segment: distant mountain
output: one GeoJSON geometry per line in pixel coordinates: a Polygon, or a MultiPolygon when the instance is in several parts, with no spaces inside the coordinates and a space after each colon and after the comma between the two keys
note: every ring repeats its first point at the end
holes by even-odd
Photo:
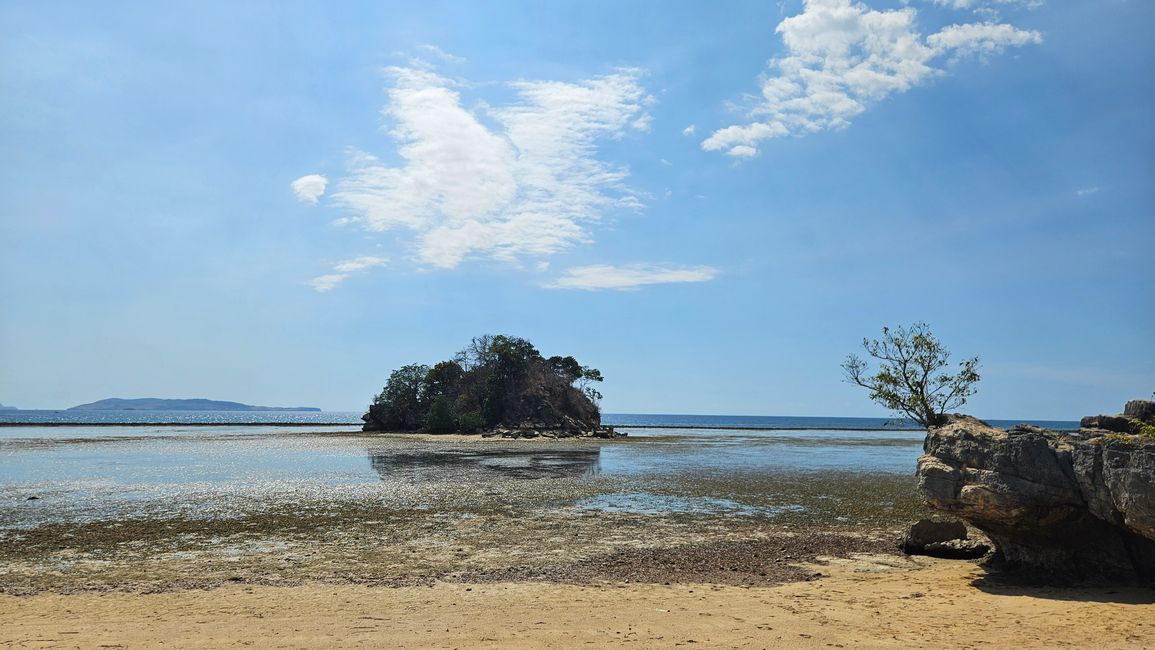
{"type": "Polygon", "coordinates": [[[2,404],[0,404],[0,410],[20,410],[16,407],[12,406],[6,406],[2,404]]]}
{"type": "Polygon", "coordinates": [[[236,402],[201,399],[167,399],[151,398],[129,399],[112,398],[72,407],[66,410],[82,410],[86,411],[99,410],[181,411],[269,411],[320,412],[321,408],[309,407],[277,407],[255,406],[236,402]]]}

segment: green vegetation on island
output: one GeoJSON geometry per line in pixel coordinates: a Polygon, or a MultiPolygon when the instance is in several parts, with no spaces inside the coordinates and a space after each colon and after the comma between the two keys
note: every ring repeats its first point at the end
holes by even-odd
{"type": "Polygon", "coordinates": [[[602,396],[592,384],[603,381],[601,371],[580,364],[573,356],[544,356],[526,339],[503,335],[486,335],[475,338],[452,359],[432,365],[410,364],[394,371],[363,417],[365,431],[448,433],[474,433],[489,431],[518,435],[550,435],[565,436],[613,434],[601,426],[598,402],[602,396]]]}

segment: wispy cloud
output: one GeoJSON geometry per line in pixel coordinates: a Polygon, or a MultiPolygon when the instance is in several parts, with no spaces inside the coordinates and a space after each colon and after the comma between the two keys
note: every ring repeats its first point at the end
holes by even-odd
{"type": "Polygon", "coordinates": [[[1081,198],[1090,196],[1099,192],[1100,188],[1096,186],[1077,189],[1075,192],[1076,196],[1081,198]]]}
{"type": "Polygon", "coordinates": [[[421,44],[417,48],[426,54],[443,62],[453,64],[461,64],[466,62],[466,59],[447,52],[435,45],[429,44],[421,44]]]}
{"type": "Polygon", "coordinates": [[[782,20],[776,30],[786,47],[786,55],[770,62],[771,73],[761,82],[761,95],[747,114],[748,121],[717,130],[701,144],[703,149],[742,158],[754,156],[762,140],[843,128],[868,107],[894,93],[901,93],[942,72],[936,62],[971,54],[991,55],[1010,47],[1042,42],[1040,33],[989,22],[951,25],[924,38],[915,25],[916,10],[910,7],[880,11],[851,0],[805,0],[803,13],[782,20]]]}
{"type": "Polygon", "coordinates": [[[707,266],[683,267],[674,267],[639,264],[633,264],[624,266],[594,265],[570,268],[565,271],[562,276],[542,286],[553,289],[602,290],[628,290],[647,285],[676,283],[703,282],[714,279],[720,272],[715,268],[707,266]]]}
{"type": "Polygon", "coordinates": [[[1017,7],[1034,8],[1044,4],[1044,0],[922,0],[931,4],[962,10],[969,9],[985,13],[993,11],[1000,7],[1017,7]]]}
{"type": "Polygon", "coordinates": [[[998,54],[1010,47],[1018,47],[1029,44],[1041,42],[1041,35],[1037,32],[1021,30],[1007,24],[985,23],[958,24],[949,26],[938,32],[927,37],[926,43],[938,53],[953,53],[956,57],[974,54],[981,56],[998,54]]]}
{"type": "Polygon", "coordinates": [[[346,274],[326,274],[314,278],[310,283],[313,289],[318,292],[323,293],[330,291],[344,281],[349,276],[346,274]]]}
{"type": "Polygon", "coordinates": [[[685,127],[682,131],[683,136],[693,136],[696,130],[696,125],[692,124],[685,127]]]}
{"type": "Polygon", "coordinates": [[[389,132],[396,144],[400,165],[388,164],[370,153],[352,149],[347,157],[348,174],[336,182],[333,202],[348,212],[341,222],[356,224],[371,232],[409,231],[416,260],[440,268],[454,268],[467,259],[519,260],[524,257],[544,258],[591,239],[589,228],[613,209],[640,209],[640,199],[624,185],[628,170],[598,159],[598,139],[615,138],[650,125],[643,108],[652,101],[640,84],[641,70],[628,69],[578,82],[520,81],[509,84],[517,98],[512,104],[494,107],[466,108],[458,91],[460,85],[424,67],[392,67],[387,72],[390,82],[384,114],[392,125],[389,132]]]}
{"type": "Polygon", "coordinates": [[[315,278],[309,283],[315,291],[322,293],[330,291],[354,274],[376,267],[385,266],[388,262],[387,258],[372,256],[363,256],[339,262],[333,265],[334,273],[322,275],[315,278]]]}
{"type": "Polygon", "coordinates": [[[328,182],[325,176],[314,174],[299,177],[291,183],[291,187],[297,199],[302,202],[312,205],[316,205],[321,197],[324,193],[328,182]]]}
{"type": "Polygon", "coordinates": [[[349,274],[369,269],[375,267],[385,266],[388,262],[388,258],[373,256],[363,256],[340,262],[334,265],[334,270],[340,273],[349,274]]]}

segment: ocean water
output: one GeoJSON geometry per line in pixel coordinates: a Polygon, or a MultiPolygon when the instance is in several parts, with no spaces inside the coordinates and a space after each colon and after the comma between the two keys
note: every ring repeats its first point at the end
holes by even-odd
{"type": "MultiPolygon", "coordinates": [[[[585,440],[561,444],[544,441],[427,442],[360,433],[358,413],[299,413],[87,412],[93,422],[82,422],[75,412],[19,412],[0,413],[0,420],[12,422],[14,416],[29,418],[14,426],[0,426],[0,527],[25,527],[51,522],[179,513],[214,516],[259,504],[356,498],[387,499],[411,492],[419,507],[423,495],[465,484],[480,490],[509,481],[573,481],[611,486],[603,497],[574,499],[575,507],[646,513],[656,510],[714,511],[773,516],[776,508],[791,508],[786,494],[767,507],[754,494],[735,501],[732,491],[687,495],[685,485],[707,483],[722,485],[736,476],[749,482],[806,473],[912,475],[924,436],[923,431],[882,419],[607,414],[604,419],[629,437],[606,441],[585,440]]],[[[1077,428],[1075,422],[1041,422],[1053,429],[1077,428]]]]}
{"type": "Polygon", "coordinates": [[[57,425],[80,424],[103,425],[158,423],[213,425],[262,423],[267,424],[281,424],[294,426],[336,424],[361,424],[361,412],[314,411],[304,412],[282,411],[188,411],[110,410],[75,411],[71,410],[1,410],[0,415],[0,424],[57,425]]]}

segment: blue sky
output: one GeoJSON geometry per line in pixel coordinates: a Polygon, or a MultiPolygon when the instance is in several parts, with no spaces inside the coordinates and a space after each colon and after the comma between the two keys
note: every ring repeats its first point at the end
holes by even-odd
{"type": "Polygon", "coordinates": [[[839,362],[884,326],[926,321],[957,357],[981,356],[983,381],[966,410],[981,417],[1069,419],[1120,407],[1155,390],[1153,71],[1155,4],[1134,1],[928,0],[814,0],[777,2],[335,3],[4,3],[0,16],[0,402],[26,408],[58,408],[106,397],[198,397],[359,411],[397,365],[445,359],[479,333],[509,333],[604,370],[605,411],[790,415],[887,415],[841,379],[839,362]]]}

